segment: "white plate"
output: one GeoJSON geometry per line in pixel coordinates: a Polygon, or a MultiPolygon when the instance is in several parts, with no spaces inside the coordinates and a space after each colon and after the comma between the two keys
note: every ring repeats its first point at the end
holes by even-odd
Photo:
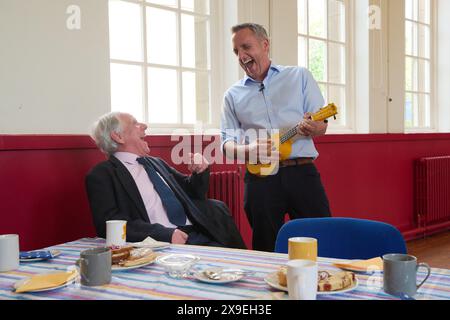
{"type": "MultiPolygon", "coordinates": [[[[199,271],[195,273],[194,272],[194,277],[198,280],[209,283],[218,284],[223,284],[237,281],[243,278],[244,276],[243,274],[229,273],[222,273],[220,279],[216,280],[209,278],[203,273],[209,269],[204,269],[206,270],[199,271]]],[[[218,268],[213,268],[216,269],[218,268]]]]}
{"type": "Polygon", "coordinates": [[[113,272],[118,271],[122,271],[135,269],[140,268],[151,264],[155,261],[153,260],[154,261],[145,262],[145,263],[133,266],[125,267],[117,265],[112,265],[111,271],[113,272]]]}
{"type": "MultiPolygon", "coordinates": [[[[277,272],[272,272],[267,275],[264,280],[270,286],[276,289],[288,292],[287,286],[283,286],[279,284],[278,279],[277,272]]],[[[338,294],[350,291],[356,289],[358,285],[358,280],[359,279],[355,278],[355,284],[349,287],[340,290],[332,291],[319,291],[318,290],[317,295],[321,295],[338,294]]]]}
{"type": "MultiPolygon", "coordinates": [[[[51,258],[42,258],[24,259],[20,259],[20,262],[33,262],[46,260],[50,260],[60,255],[61,253],[61,251],[57,250],[50,250],[50,253],[51,251],[53,257],[51,258]]],[[[46,251],[44,250],[33,250],[36,251],[46,251]]]]}
{"type": "MultiPolygon", "coordinates": [[[[76,281],[76,278],[74,278],[59,286],[49,288],[34,290],[32,290],[21,293],[22,294],[30,293],[35,292],[42,292],[54,290],[59,289],[72,284],[76,281]]],[[[29,280],[29,278],[25,278],[16,282],[14,285],[14,289],[16,289],[22,285],[27,281],[29,280]]]]}
{"type": "Polygon", "coordinates": [[[166,242],[159,242],[152,244],[134,243],[130,243],[133,247],[138,248],[149,248],[154,250],[158,250],[168,248],[170,245],[170,243],[166,242]]]}
{"type": "Polygon", "coordinates": [[[376,269],[365,270],[348,267],[343,267],[333,266],[340,269],[341,269],[345,271],[350,271],[355,273],[364,274],[370,274],[378,272],[382,272],[384,270],[374,270],[376,269]]]}

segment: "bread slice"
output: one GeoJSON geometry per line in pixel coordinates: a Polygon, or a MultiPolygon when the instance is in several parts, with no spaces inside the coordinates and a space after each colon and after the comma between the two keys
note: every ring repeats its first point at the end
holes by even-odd
{"type": "Polygon", "coordinates": [[[130,253],[133,248],[132,246],[125,246],[123,247],[115,248],[111,248],[112,253],[111,251],[112,256],[111,257],[112,262],[113,266],[115,264],[121,263],[120,262],[128,259],[130,255],[130,253]]]}

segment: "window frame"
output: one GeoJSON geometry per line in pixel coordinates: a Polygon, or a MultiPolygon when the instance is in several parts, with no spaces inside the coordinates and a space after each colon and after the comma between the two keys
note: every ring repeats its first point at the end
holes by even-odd
{"type": "MultiPolygon", "coordinates": [[[[405,28],[405,44],[407,31],[406,28],[406,22],[408,21],[417,25],[422,25],[429,26],[430,30],[430,58],[424,58],[419,56],[407,55],[405,45],[405,52],[403,53],[405,66],[406,70],[406,61],[408,57],[418,61],[429,61],[430,69],[430,93],[411,90],[410,91],[406,90],[406,77],[403,88],[405,96],[403,106],[405,114],[406,112],[406,96],[408,93],[413,94],[429,94],[430,100],[430,108],[429,112],[430,122],[430,127],[420,125],[424,123],[424,117],[423,106],[419,106],[419,126],[406,127],[406,115],[404,118],[404,133],[420,133],[437,132],[438,114],[439,109],[437,105],[437,72],[436,68],[437,54],[437,5],[434,0],[430,0],[430,21],[429,25],[423,22],[407,19],[406,14],[406,0],[404,0],[405,4],[405,9],[403,17],[405,28]]],[[[419,47],[417,51],[421,51],[419,47]]]]}
{"type": "MultiPolygon", "coordinates": [[[[308,40],[307,51],[308,69],[309,71],[309,39],[315,40],[324,41],[327,47],[327,68],[326,72],[328,80],[324,81],[315,80],[319,85],[323,85],[327,87],[327,100],[325,104],[333,102],[329,98],[329,87],[334,86],[345,87],[345,106],[337,105],[338,111],[344,107],[345,107],[345,125],[337,124],[333,121],[329,121],[327,132],[330,133],[355,133],[355,73],[356,71],[354,67],[350,62],[354,60],[355,53],[354,38],[354,34],[353,29],[355,25],[354,6],[353,0],[339,0],[344,4],[345,16],[345,42],[336,41],[329,38],[329,31],[330,25],[328,17],[329,7],[328,0],[326,0],[327,23],[327,33],[326,38],[323,39],[315,36],[311,36],[308,29],[307,31],[307,35],[299,33],[297,29],[296,33],[298,38],[303,37],[308,40]],[[330,68],[329,67],[330,56],[328,48],[330,43],[340,44],[345,46],[345,84],[336,84],[329,81],[330,68]]],[[[309,29],[309,2],[315,0],[307,0],[308,9],[307,12],[307,24],[309,29]]],[[[301,62],[297,60],[297,66],[301,62]]],[[[297,15],[297,22],[299,17],[297,15]]]]}
{"type": "Polygon", "coordinates": [[[109,58],[110,69],[112,64],[132,65],[141,67],[142,77],[142,115],[144,122],[149,124],[149,133],[163,134],[172,133],[174,129],[186,129],[190,130],[199,127],[205,129],[217,128],[220,119],[214,115],[220,111],[214,107],[221,103],[221,97],[220,92],[223,92],[220,68],[220,63],[223,59],[220,53],[221,41],[223,37],[223,32],[219,27],[222,20],[222,0],[215,0],[209,1],[209,14],[205,14],[184,10],[180,6],[181,0],[176,0],[178,5],[177,8],[146,2],[146,0],[108,0],[111,1],[118,1],[140,5],[142,56],[142,61],[135,61],[109,58]],[[176,13],[177,25],[177,65],[173,66],[148,62],[147,47],[147,7],[166,10],[176,13]],[[174,123],[157,123],[149,121],[149,105],[150,103],[148,95],[148,69],[153,67],[165,69],[176,70],[177,74],[177,121],[174,123]],[[200,17],[208,19],[209,23],[209,33],[207,41],[209,42],[208,54],[209,69],[205,69],[185,67],[182,64],[182,58],[181,15],[186,14],[196,17],[200,17]],[[203,123],[197,120],[196,124],[189,124],[183,123],[183,83],[182,78],[185,71],[208,73],[209,83],[208,123],[203,123]]]}

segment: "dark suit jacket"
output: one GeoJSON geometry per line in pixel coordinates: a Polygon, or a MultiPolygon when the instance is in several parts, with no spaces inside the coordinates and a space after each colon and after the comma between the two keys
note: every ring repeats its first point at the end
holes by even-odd
{"type": "MultiPolygon", "coordinates": [[[[106,220],[127,220],[127,241],[133,242],[142,241],[148,236],[160,241],[170,242],[174,229],[150,221],[137,186],[127,168],[115,157],[111,156],[109,160],[100,163],[91,170],[86,177],[85,183],[95,226],[98,236],[105,238],[106,232],[106,220]]],[[[203,233],[211,239],[227,247],[246,248],[241,236],[229,213],[228,208],[221,202],[207,201],[206,196],[209,185],[209,169],[201,174],[184,175],[171,167],[161,159],[153,157],[148,157],[158,172],[168,184],[182,204],[189,219],[199,232],[203,233]]]]}

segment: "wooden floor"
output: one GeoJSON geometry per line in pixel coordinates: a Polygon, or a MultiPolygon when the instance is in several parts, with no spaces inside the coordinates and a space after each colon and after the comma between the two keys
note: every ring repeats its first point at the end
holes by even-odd
{"type": "Polygon", "coordinates": [[[424,262],[428,263],[431,267],[438,268],[443,268],[450,269],[450,231],[446,231],[432,236],[407,242],[408,253],[417,257],[418,262],[424,262]]]}

